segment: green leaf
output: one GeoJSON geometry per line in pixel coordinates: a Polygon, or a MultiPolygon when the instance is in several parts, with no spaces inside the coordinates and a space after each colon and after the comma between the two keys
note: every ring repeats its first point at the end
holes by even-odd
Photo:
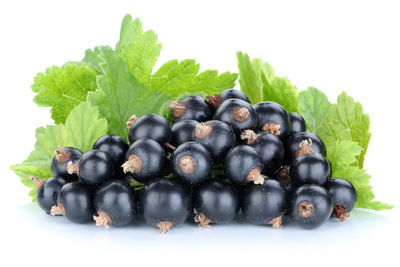
{"type": "Polygon", "coordinates": [[[126,140],[128,139],[128,130],[125,123],[133,114],[140,116],[149,113],[159,113],[160,107],[166,102],[172,98],[169,95],[158,91],[151,92],[132,75],[125,60],[109,47],[104,47],[99,49],[98,54],[102,61],[100,65],[102,74],[98,76],[97,82],[99,89],[93,92],[88,95],[88,100],[92,105],[97,106],[103,117],[107,119],[109,126],[109,133],[120,135],[126,140]]]}
{"type": "Polygon", "coordinates": [[[132,74],[142,83],[147,85],[152,74],[154,66],[157,60],[161,50],[161,44],[157,42],[157,35],[152,30],[143,32],[143,25],[139,19],[132,20],[132,16],[128,15],[123,20],[120,33],[120,40],[116,48],[117,53],[120,53],[125,59],[132,74]]]}
{"type": "Polygon", "coordinates": [[[91,49],[87,49],[85,52],[85,57],[81,61],[89,66],[99,74],[103,73],[102,72],[100,65],[102,62],[102,60],[100,56],[99,57],[100,52],[104,49],[112,49],[108,46],[97,46],[99,47],[95,47],[92,51],[91,49]]]}
{"type": "Polygon", "coordinates": [[[338,96],[337,104],[331,106],[327,119],[323,125],[317,132],[317,133],[324,141],[327,145],[338,140],[342,141],[347,140],[357,142],[362,147],[362,151],[357,160],[357,165],[361,168],[363,167],[364,157],[367,150],[371,134],[369,131],[370,121],[368,114],[364,114],[362,105],[358,102],[354,102],[353,98],[344,92],[338,96]]]}
{"type": "Polygon", "coordinates": [[[21,181],[28,187],[33,189],[30,193],[34,200],[36,190],[34,184],[29,178],[29,176],[37,176],[43,179],[46,179],[52,176],[50,164],[58,145],[75,147],[85,152],[91,149],[93,143],[107,132],[107,121],[99,117],[99,110],[87,103],[82,103],[73,109],[67,119],[65,124],[51,125],[45,128],[41,127],[36,130],[36,140],[35,149],[23,163],[12,165],[11,168],[17,175],[21,177],[21,181]]]}
{"type": "Polygon", "coordinates": [[[239,73],[239,81],[241,89],[249,98],[251,102],[255,104],[263,100],[263,82],[261,78],[261,64],[257,61],[252,64],[248,55],[241,52],[237,52],[238,65],[239,73]]]}
{"type": "Polygon", "coordinates": [[[68,115],[73,108],[81,102],[86,100],[87,93],[96,89],[96,72],[88,66],[84,64],[74,63],[68,64],[68,63],[61,68],[56,66],[47,69],[45,73],[38,73],[34,80],[32,87],[32,90],[37,93],[33,101],[40,106],[45,107],[51,107],[51,116],[55,123],[64,123],[68,115]]]}
{"type": "Polygon", "coordinates": [[[299,97],[299,104],[298,106],[299,112],[303,117],[305,119],[308,131],[316,133],[327,119],[331,104],[325,94],[317,89],[310,86],[307,90],[300,92],[299,97]]]}
{"type": "Polygon", "coordinates": [[[356,157],[361,153],[362,149],[356,142],[346,141],[342,141],[334,144],[330,144],[327,148],[328,153],[327,154],[330,161],[332,165],[332,170],[334,174],[336,170],[346,169],[352,164],[356,161],[356,157]]]}
{"type": "Polygon", "coordinates": [[[241,90],[248,95],[252,103],[257,103],[261,101],[273,101],[278,103],[284,107],[289,112],[298,112],[298,91],[296,87],[290,83],[289,78],[276,76],[272,66],[258,58],[256,58],[251,61],[248,55],[238,51],[237,55],[239,72],[239,82],[241,86],[241,90]]]}

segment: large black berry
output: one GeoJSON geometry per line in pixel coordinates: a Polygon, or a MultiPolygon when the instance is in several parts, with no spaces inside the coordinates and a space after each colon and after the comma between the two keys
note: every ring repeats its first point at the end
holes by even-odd
{"type": "Polygon", "coordinates": [[[192,204],[189,190],[186,186],[172,179],[162,178],[157,178],[147,183],[140,193],[139,200],[139,208],[146,222],[151,225],[158,227],[161,231],[161,233],[167,233],[171,228],[181,224],[186,220],[192,210],[192,204]]]}
{"type": "Polygon", "coordinates": [[[300,152],[300,151],[302,147],[300,146],[302,142],[306,140],[309,141],[309,146],[312,150],[313,152],[321,154],[325,156],[326,156],[326,149],[325,145],[321,139],[316,135],[312,133],[306,132],[300,132],[302,133],[297,133],[290,136],[287,141],[286,143],[285,152],[287,156],[291,159],[295,158],[300,152]]]}
{"type": "Polygon", "coordinates": [[[135,180],[144,183],[151,179],[162,175],[167,163],[166,154],[165,150],[161,146],[160,144],[153,140],[149,139],[140,139],[131,144],[128,150],[125,159],[126,161],[123,165],[123,169],[125,173],[131,173],[135,180]]]}
{"type": "Polygon", "coordinates": [[[221,161],[224,157],[227,151],[233,147],[236,143],[235,135],[232,129],[229,125],[225,123],[220,121],[213,120],[202,123],[197,123],[194,133],[194,140],[207,148],[216,162],[221,161]]]}
{"type": "Polygon", "coordinates": [[[304,119],[300,114],[293,112],[288,114],[289,116],[290,125],[291,131],[290,129],[290,134],[295,134],[301,132],[305,132],[306,130],[306,123],[304,119]]]}
{"type": "Polygon", "coordinates": [[[265,179],[263,184],[258,185],[251,183],[247,184],[242,194],[241,205],[242,210],[245,217],[248,221],[254,224],[271,224],[275,228],[281,228],[282,218],[287,206],[287,192],[283,188],[278,181],[271,179],[265,179]]]}
{"type": "Polygon", "coordinates": [[[76,223],[83,223],[88,221],[92,219],[94,210],[93,207],[92,194],[88,188],[83,183],[79,182],[73,182],[64,185],[61,189],[59,193],[57,204],[51,208],[51,215],[63,215],[69,220],[76,223]]]}
{"type": "Polygon", "coordinates": [[[226,155],[224,159],[224,163],[225,175],[235,183],[243,185],[249,182],[252,182],[256,184],[262,184],[264,180],[261,174],[263,167],[260,156],[257,151],[253,148],[247,145],[240,145],[231,149],[226,155]]]}
{"type": "Polygon", "coordinates": [[[186,182],[191,184],[195,184],[200,182],[210,177],[212,169],[212,162],[211,155],[205,147],[200,144],[193,142],[187,142],[177,147],[173,152],[171,156],[171,165],[172,171],[176,177],[186,182]]]}
{"type": "Polygon", "coordinates": [[[216,120],[222,121],[230,125],[236,134],[240,134],[244,130],[249,129],[254,131],[258,123],[258,117],[253,108],[248,102],[238,99],[228,99],[221,104],[216,111],[214,118],[216,120]]]}
{"type": "Polygon", "coordinates": [[[97,226],[104,226],[107,230],[109,227],[109,225],[120,226],[126,225],[130,223],[134,218],[136,210],[136,196],[134,191],[128,183],[120,181],[112,181],[105,184],[98,188],[94,195],[94,205],[97,216],[93,216],[97,226]]]}
{"type": "Polygon", "coordinates": [[[178,146],[186,142],[193,141],[193,133],[198,122],[193,120],[184,120],[176,123],[171,127],[172,135],[171,144],[174,146],[178,146]]]}
{"type": "Polygon", "coordinates": [[[250,101],[247,95],[241,91],[236,89],[228,89],[223,91],[217,96],[211,95],[207,96],[207,102],[209,103],[216,109],[224,102],[229,99],[240,99],[249,103],[250,103],[250,101]]]}
{"type": "Polygon", "coordinates": [[[72,174],[68,173],[67,168],[68,162],[71,162],[70,161],[74,164],[76,164],[78,160],[79,160],[83,153],[78,149],[71,147],[64,147],[58,146],[57,150],[55,151],[55,155],[52,159],[51,164],[51,170],[54,176],[60,176],[64,178],[69,181],[75,181],[79,178],[76,174],[72,174]]]}
{"type": "Polygon", "coordinates": [[[78,174],[80,181],[89,185],[97,185],[103,182],[112,178],[115,173],[115,164],[112,158],[106,153],[102,151],[96,150],[91,150],[82,155],[79,161],[75,164],[69,163],[67,168],[70,173],[74,173],[78,174]]]}
{"type": "Polygon", "coordinates": [[[323,186],[327,182],[330,175],[331,171],[330,165],[327,159],[321,154],[315,153],[310,150],[309,144],[306,139],[302,144],[302,149],[300,155],[295,158],[292,162],[290,168],[291,176],[294,183],[298,186],[305,184],[315,184],[323,186]]]}
{"type": "Polygon", "coordinates": [[[344,221],[348,217],[354,206],[357,200],[357,196],[356,191],[353,185],[348,181],[344,179],[338,178],[332,178],[326,183],[325,187],[331,195],[333,199],[334,204],[333,213],[332,215],[340,219],[340,221],[344,221]]]}
{"type": "Polygon", "coordinates": [[[157,141],[162,146],[163,146],[171,141],[171,129],[169,124],[167,120],[163,117],[159,115],[155,114],[146,114],[137,119],[135,115],[131,117],[127,123],[128,128],[130,128],[129,133],[129,140],[130,144],[134,143],[137,139],[151,139],[157,141]]]}
{"type": "Polygon", "coordinates": [[[258,115],[258,125],[257,129],[261,131],[265,131],[277,136],[284,141],[288,136],[290,132],[289,116],[284,108],[280,105],[274,102],[264,101],[266,102],[260,102],[254,105],[253,107],[255,111],[258,115]]]}
{"type": "Polygon", "coordinates": [[[53,205],[57,205],[57,201],[59,192],[64,184],[68,183],[64,178],[60,177],[52,177],[45,180],[42,180],[34,176],[30,177],[35,184],[37,189],[36,194],[36,200],[40,208],[50,215],[50,211],[53,205]]]}
{"type": "Polygon", "coordinates": [[[211,119],[213,115],[213,111],[211,107],[204,98],[197,96],[189,96],[184,98],[178,102],[174,102],[169,105],[169,107],[173,108],[172,117],[173,121],[176,122],[184,120],[195,120],[201,122],[203,122],[211,119]]]}
{"type": "Polygon", "coordinates": [[[281,165],[284,155],[284,148],[282,143],[278,137],[273,135],[266,132],[262,132],[257,134],[250,130],[246,130],[241,134],[241,138],[247,144],[254,148],[261,156],[263,167],[262,173],[264,173],[269,176],[273,176],[276,171],[281,165]]]}
{"type": "Polygon", "coordinates": [[[300,187],[295,190],[291,197],[290,208],[290,216],[293,221],[300,226],[304,228],[311,229],[318,227],[329,219],[332,213],[333,207],[333,200],[330,194],[323,187],[313,184],[307,184],[300,187]]]}
{"type": "Polygon", "coordinates": [[[239,200],[238,195],[231,185],[223,181],[214,179],[209,179],[194,188],[193,197],[194,207],[197,213],[195,220],[201,227],[208,227],[210,223],[221,224],[230,223],[235,217],[239,209],[239,200]]]}
{"type": "Polygon", "coordinates": [[[129,147],[128,145],[120,136],[116,135],[105,135],[101,137],[100,137],[94,144],[92,148],[94,150],[99,150],[105,152],[110,155],[113,160],[115,163],[115,169],[121,169],[121,166],[124,162],[126,153],[129,147]]]}

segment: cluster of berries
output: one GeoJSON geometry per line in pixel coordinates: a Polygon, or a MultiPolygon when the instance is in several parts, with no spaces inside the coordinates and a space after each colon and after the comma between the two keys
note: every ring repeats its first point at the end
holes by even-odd
{"type": "Polygon", "coordinates": [[[164,117],[154,114],[147,114],[138,118],[133,115],[128,121],[130,147],[120,136],[106,135],[97,140],[92,150],[84,154],[76,148],[59,146],[50,166],[54,177],[44,180],[32,176],[37,188],[37,202],[44,211],[53,215],[63,215],[71,221],[81,223],[94,219],[97,225],[107,228],[111,225],[120,226],[129,224],[138,214],[142,215],[147,223],[157,227],[164,233],[185,221],[195,210],[194,219],[200,226],[208,227],[212,224],[223,224],[232,222],[240,208],[249,223],[269,225],[280,229],[285,215],[302,227],[311,229],[319,226],[332,216],[344,221],[356,203],[356,191],[351,183],[343,179],[331,177],[331,165],[326,156],[326,149],[322,140],[313,133],[306,132],[306,123],[298,113],[289,113],[280,105],[274,102],[261,102],[252,106],[247,96],[239,90],[229,89],[216,96],[209,96],[205,99],[192,95],[169,105],[172,110],[172,128],[164,117]]]}

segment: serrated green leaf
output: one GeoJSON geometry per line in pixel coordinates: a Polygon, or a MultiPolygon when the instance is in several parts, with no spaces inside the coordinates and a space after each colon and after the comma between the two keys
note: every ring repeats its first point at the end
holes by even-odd
{"type": "Polygon", "coordinates": [[[36,192],[34,184],[29,178],[31,175],[46,179],[52,176],[50,164],[58,145],[74,147],[78,148],[84,152],[89,151],[96,140],[107,132],[107,121],[99,117],[99,113],[98,109],[84,102],[73,109],[67,119],[65,124],[51,125],[44,128],[38,128],[36,131],[36,140],[35,149],[23,163],[12,165],[11,168],[17,175],[21,177],[21,181],[28,187],[33,189],[30,194],[33,198],[36,192]]]}
{"type": "Polygon", "coordinates": [[[161,44],[157,42],[157,35],[152,30],[143,32],[143,25],[139,19],[132,20],[132,16],[126,15],[122,23],[120,35],[120,40],[116,47],[116,51],[124,57],[129,67],[129,69],[136,79],[142,83],[147,85],[152,74],[154,66],[157,60],[161,50],[161,44]]]}
{"type": "Polygon", "coordinates": [[[87,93],[96,89],[96,73],[93,69],[86,65],[81,63],[68,63],[61,68],[56,66],[47,69],[45,73],[38,73],[31,88],[37,94],[34,99],[34,102],[40,106],[45,107],[51,107],[51,116],[55,123],[64,123],[68,115],[73,108],[81,102],[86,100],[87,93]]]}
{"type": "Polygon", "coordinates": [[[362,151],[357,160],[357,165],[361,168],[363,168],[364,157],[367,150],[371,134],[369,131],[370,122],[368,114],[364,114],[362,105],[358,102],[355,102],[352,97],[351,97],[344,92],[338,96],[337,104],[332,105],[327,118],[323,126],[318,129],[317,133],[324,141],[328,145],[336,140],[342,141],[347,140],[357,142],[362,147],[362,151]]]}
{"type": "Polygon", "coordinates": [[[332,164],[332,170],[334,174],[336,170],[345,169],[347,168],[356,161],[356,157],[360,154],[362,150],[361,146],[359,146],[357,142],[346,141],[342,141],[334,144],[330,144],[327,148],[328,154],[328,158],[332,164]]]}
{"type": "Polygon", "coordinates": [[[99,74],[103,73],[102,72],[100,65],[102,62],[102,60],[100,56],[99,57],[100,52],[104,49],[111,49],[111,47],[107,46],[97,46],[99,47],[95,47],[92,51],[91,49],[87,49],[85,52],[85,57],[81,61],[89,66],[99,74]]]}
{"type": "Polygon", "coordinates": [[[305,119],[308,131],[315,133],[317,133],[320,128],[327,119],[331,104],[325,94],[319,90],[310,86],[307,90],[303,90],[299,95],[299,102],[298,106],[299,112],[303,117],[305,119]]]}
{"type": "Polygon", "coordinates": [[[125,123],[133,114],[140,116],[149,113],[159,113],[160,107],[166,102],[172,98],[169,95],[158,91],[151,92],[132,75],[124,59],[109,47],[104,47],[100,49],[98,54],[102,61],[100,65],[102,72],[97,81],[99,89],[93,92],[88,95],[88,101],[93,105],[98,107],[102,116],[107,119],[109,126],[109,133],[120,135],[126,140],[128,139],[128,130],[125,123]]]}
{"type": "Polygon", "coordinates": [[[261,77],[261,64],[252,64],[249,57],[246,53],[237,52],[237,56],[239,73],[239,81],[241,89],[249,98],[253,104],[257,103],[263,100],[263,83],[261,77]]]}

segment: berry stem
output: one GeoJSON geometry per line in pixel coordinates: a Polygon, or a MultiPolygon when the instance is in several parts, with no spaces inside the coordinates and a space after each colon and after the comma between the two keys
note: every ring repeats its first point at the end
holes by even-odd
{"type": "Polygon", "coordinates": [[[263,184],[264,182],[264,178],[261,174],[261,172],[260,168],[255,168],[250,171],[248,176],[247,177],[247,181],[249,182],[253,182],[255,184],[263,184]]]}
{"type": "Polygon", "coordinates": [[[254,143],[261,135],[262,134],[256,134],[254,131],[250,130],[245,130],[241,133],[240,137],[242,140],[246,140],[245,143],[249,145],[254,143]]]}
{"type": "Polygon", "coordinates": [[[42,180],[39,178],[35,176],[29,176],[29,177],[34,183],[37,189],[38,189],[44,184],[44,180],[42,180]]]}
{"type": "Polygon", "coordinates": [[[212,221],[206,217],[203,213],[196,213],[198,214],[194,217],[194,221],[201,227],[207,228],[211,228],[212,226],[209,224],[213,222],[212,221]]]}
{"type": "Polygon", "coordinates": [[[112,220],[108,214],[102,211],[99,211],[98,214],[98,216],[93,216],[93,218],[95,221],[96,222],[96,226],[102,226],[106,229],[109,229],[111,224],[112,224],[112,220]]]}
{"type": "Polygon", "coordinates": [[[174,227],[174,224],[172,222],[166,221],[161,221],[163,222],[158,222],[154,225],[160,229],[160,233],[164,234],[168,233],[170,229],[174,227]]]}
{"type": "Polygon", "coordinates": [[[282,228],[282,216],[283,218],[282,214],[281,216],[275,218],[271,220],[268,224],[271,224],[273,228],[277,229],[282,228]]]}
{"type": "Polygon", "coordinates": [[[177,148],[169,143],[165,143],[165,145],[166,147],[172,149],[170,150],[174,150],[177,148]]]}
{"type": "Polygon", "coordinates": [[[136,115],[135,114],[131,116],[126,123],[127,128],[130,129],[132,126],[136,121],[138,119],[136,115]]]}

